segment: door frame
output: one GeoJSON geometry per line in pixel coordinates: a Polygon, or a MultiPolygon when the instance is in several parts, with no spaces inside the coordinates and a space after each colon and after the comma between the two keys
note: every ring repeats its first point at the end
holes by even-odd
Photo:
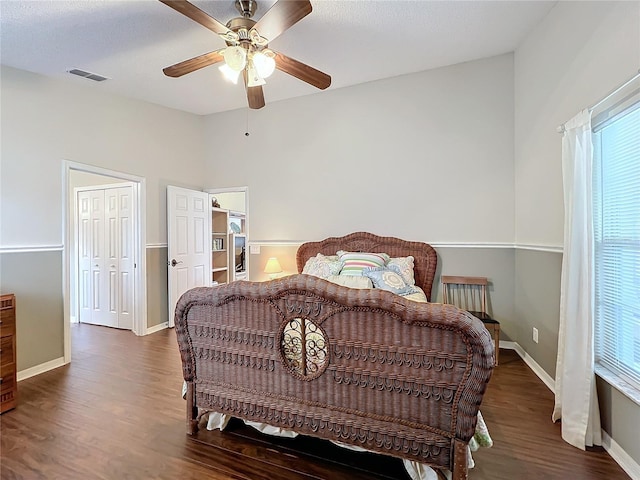
{"type": "Polygon", "coordinates": [[[240,186],[238,187],[209,188],[204,191],[214,196],[218,193],[244,193],[245,199],[245,233],[250,242],[250,236],[249,221],[250,217],[249,212],[249,199],[248,186],[240,186]]]}
{"type": "Polygon", "coordinates": [[[147,334],[146,252],[146,179],[139,176],[86,164],[71,161],[63,160],[62,171],[63,197],[62,202],[63,272],[64,334],[64,364],[71,362],[71,334],[70,330],[71,316],[71,281],[73,277],[71,269],[71,263],[75,253],[71,251],[70,240],[74,234],[74,226],[75,222],[74,207],[70,200],[73,193],[70,183],[70,176],[72,171],[77,171],[111,177],[115,179],[134,183],[133,199],[136,204],[137,215],[134,228],[134,250],[136,267],[134,276],[135,286],[134,294],[135,300],[135,315],[133,327],[133,332],[138,336],[147,334]]]}
{"type": "MultiPolygon", "coordinates": [[[[243,233],[245,237],[245,266],[247,274],[246,276],[246,280],[251,280],[251,270],[249,267],[250,243],[251,240],[249,222],[250,217],[249,212],[249,199],[248,186],[240,186],[236,187],[209,188],[204,191],[213,196],[222,193],[244,193],[244,212],[245,218],[244,231],[243,233]]],[[[233,272],[229,271],[228,273],[229,277],[229,282],[234,274],[233,272]]],[[[230,249],[234,246],[230,245],[230,249]]]]}

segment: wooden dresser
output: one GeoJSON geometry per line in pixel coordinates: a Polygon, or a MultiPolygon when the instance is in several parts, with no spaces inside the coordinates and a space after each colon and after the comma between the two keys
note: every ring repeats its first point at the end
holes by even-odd
{"type": "Polygon", "coordinates": [[[8,410],[15,408],[17,404],[16,347],[16,327],[15,304],[15,296],[12,294],[0,295],[0,413],[4,413],[8,410]]]}

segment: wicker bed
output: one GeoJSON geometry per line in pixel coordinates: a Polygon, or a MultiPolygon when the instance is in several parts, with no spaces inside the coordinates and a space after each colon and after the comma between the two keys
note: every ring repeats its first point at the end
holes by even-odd
{"type": "MultiPolygon", "coordinates": [[[[413,302],[385,290],[355,290],[308,275],[300,274],[266,282],[237,282],[210,288],[196,288],[184,294],[176,307],[175,324],[187,389],[187,429],[191,435],[198,429],[197,410],[201,408],[350,445],[452,471],[454,480],[467,478],[467,445],[474,433],[478,410],[493,367],[494,346],[490,335],[479,320],[450,305],[413,302]],[[303,340],[298,359],[291,358],[291,336],[303,340]]],[[[430,297],[437,259],[434,249],[427,244],[361,233],[303,244],[297,254],[298,271],[315,253],[334,254],[337,250],[383,252],[393,257],[414,256],[416,284],[430,297]]]]}

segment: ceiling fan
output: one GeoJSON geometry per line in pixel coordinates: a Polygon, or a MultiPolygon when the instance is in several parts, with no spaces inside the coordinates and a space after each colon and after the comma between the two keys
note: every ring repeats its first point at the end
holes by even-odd
{"type": "Polygon", "coordinates": [[[265,104],[262,86],[267,78],[276,68],[322,90],[330,86],[331,80],[330,76],[303,63],[268,48],[268,42],[272,41],[311,12],[312,8],[309,0],[278,0],[257,22],[252,19],[257,7],[257,0],[235,0],[235,6],[242,16],[234,18],[224,25],[194,5],[185,0],[159,0],[163,3],[217,34],[226,42],[228,47],[209,52],[162,69],[166,76],[178,77],[220,62],[225,62],[219,68],[227,78],[236,83],[241,74],[245,84],[249,108],[261,109],[265,104]]]}

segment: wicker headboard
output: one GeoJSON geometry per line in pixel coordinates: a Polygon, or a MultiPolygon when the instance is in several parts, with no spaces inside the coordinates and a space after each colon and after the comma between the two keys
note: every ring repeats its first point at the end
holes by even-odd
{"type": "Polygon", "coordinates": [[[429,301],[431,300],[431,292],[437,265],[437,255],[435,250],[427,243],[406,241],[395,237],[382,237],[366,232],[357,232],[341,237],[332,237],[320,241],[303,243],[299,248],[296,256],[298,272],[302,272],[304,266],[307,260],[319,253],[326,255],[335,255],[338,250],[358,252],[386,253],[392,257],[405,257],[410,255],[414,257],[414,271],[416,284],[423,289],[429,301]]]}

